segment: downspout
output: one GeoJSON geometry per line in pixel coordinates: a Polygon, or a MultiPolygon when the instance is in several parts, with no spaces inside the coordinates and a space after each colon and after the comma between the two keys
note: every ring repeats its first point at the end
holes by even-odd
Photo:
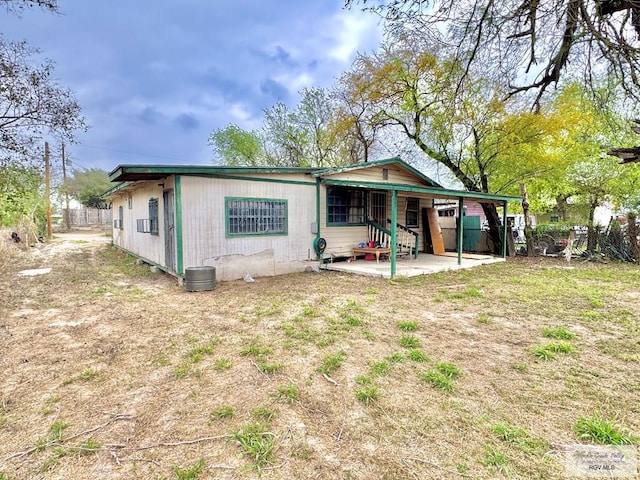
{"type": "MultiPolygon", "coordinates": [[[[316,179],[316,226],[317,224],[316,231],[316,239],[322,238],[321,237],[320,214],[320,179],[318,176],[316,179]]],[[[322,255],[316,252],[317,254],[317,259],[321,261],[322,259],[322,255]]]]}
{"type": "Polygon", "coordinates": [[[316,238],[320,238],[320,178],[316,178],[316,226],[317,224],[316,231],[316,238]]]}
{"type": "Polygon", "coordinates": [[[503,217],[502,222],[503,226],[502,239],[502,259],[506,258],[507,248],[507,202],[505,199],[504,203],[503,212],[503,217]]]}
{"type": "Polygon", "coordinates": [[[391,194],[391,270],[390,274],[391,278],[394,278],[396,274],[396,264],[397,242],[397,191],[392,189],[391,194]]]}
{"type": "Polygon", "coordinates": [[[183,262],[183,248],[182,225],[182,210],[181,187],[181,175],[175,175],[175,221],[177,258],[176,259],[176,268],[178,276],[182,277],[184,275],[183,262]]]}
{"type": "Polygon", "coordinates": [[[461,265],[462,261],[463,233],[463,226],[464,204],[464,197],[459,197],[458,211],[457,234],[458,232],[457,245],[457,261],[458,265],[461,265]]]}

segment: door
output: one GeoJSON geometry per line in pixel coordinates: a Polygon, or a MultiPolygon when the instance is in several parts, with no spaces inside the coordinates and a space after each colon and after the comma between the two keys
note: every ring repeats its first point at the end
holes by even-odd
{"type": "Polygon", "coordinates": [[[387,197],[386,192],[370,192],[370,218],[375,222],[382,226],[382,227],[387,228],[387,197]]]}
{"type": "Polygon", "coordinates": [[[169,271],[176,272],[175,230],[175,220],[174,197],[174,189],[163,190],[164,223],[165,253],[165,264],[169,271]]]}
{"type": "Polygon", "coordinates": [[[428,209],[423,207],[421,211],[423,230],[423,249],[424,253],[433,254],[434,252],[433,248],[433,244],[430,230],[428,214],[428,209]]]}

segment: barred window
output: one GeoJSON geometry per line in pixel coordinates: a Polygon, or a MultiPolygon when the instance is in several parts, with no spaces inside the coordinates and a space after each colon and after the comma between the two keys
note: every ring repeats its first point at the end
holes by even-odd
{"type": "Polygon", "coordinates": [[[365,199],[364,190],[339,187],[331,187],[327,193],[327,223],[330,225],[359,225],[365,223],[365,199]]]}
{"type": "Polygon", "coordinates": [[[288,228],[288,215],[287,211],[288,207],[287,200],[275,199],[237,198],[226,198],[227,236],[261,235],[286,235],[288,228]]]}
{"type": "Polygon", "coordinates": [[[158,198],[151,198],[148,203],[149,217],[149,231],[151,235],[159,236],[158,213],[158,198]]]}

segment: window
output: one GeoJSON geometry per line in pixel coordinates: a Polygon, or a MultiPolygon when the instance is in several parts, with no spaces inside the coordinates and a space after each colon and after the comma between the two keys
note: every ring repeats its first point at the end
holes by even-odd
{"type": "Polygon", "coordinates": [[[454,217],[455,215],[455,210],[456,209],[453,208],[449,209],[439,210],[438,213],[440,217],[454,217]]]}
{"type": "Polygon", "coordinates": [[[361,225],[365,223],[365,200],[364,190],[339,187],[330,187],[327,193],[327,223],[330,225],[361,225]]]}
{"type": "Polygon", "coordinates": [[[118,213],[118,228],[121,230],[123,230],[123,206],[119,206],[118,213]]]}
{"type": "Polygon", "coordinates": [[[149,217],[149,231],[151,235],[159,236],[158,213],[158,198],[151,198],[148,203],[149,217]]]}
{"type": "Polygon", "coordinates": [[[419,199],[415,198],[407,198],[406,210],[405,215],[406,213],[406,227],[418,227],[419,199]]]}
{"type": "Polygon", "coordinates": [[[287,211],[288,209],[287,200],[271,199],[239,198],[226,198],[227,236],[268,235],[286,235],[288,230],[287,221],[287,211]]]}
{"type": "Polygon", "coordinates": [[[370,219],[382,226],[386,226],[388,218],[387,217],[387,194],[384,192],[371,192],[370,197],[370,219]]]}

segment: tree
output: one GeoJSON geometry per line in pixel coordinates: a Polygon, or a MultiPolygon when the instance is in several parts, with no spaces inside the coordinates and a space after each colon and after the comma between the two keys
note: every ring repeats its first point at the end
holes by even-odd
{"type": "Polygon", "coordinates": [[[550,0],[488,1],[462,0],[453,2],[446,0],[344,0],[347,7],[359,4],[382,15],[388,22],[389,31],[400,36],[418,36],[431,44],[438,43],[460,62],[465,73],[459,80],[460,87],[467,78],[479,75],[506,82],[510,95],[531,91],[535,92],[534,105],[539,108],[542,97],[550,87],[556,85],[564,77],[581,77],[587,84],[599,78],[604,71],[609,72],[634,99],[640,99],[640,43],[640,2],[623,0],[550,0]]]}
{"type": "Polygon", "coordinates": [[[62,139],[73,140],[73,132],[78,129],[86,129],[85,121],[80,112],[80,108],[71,91],[58,85],[53,79],[53,65],[49,60],[33,67],[33,60],[38,51],[30,48],[25,42],[8,42],[0,37],[0,112],[0,151],[10,155],[25,157],[33,153],[34,144],[39,143],[44,134],[53,134],[62,139]]]}
{"type": "Polygon", "coordinates": [[[52,12],[58,12],[57,0],[0,0],[0,7],[4,7],[9,14],[19,15],[26,8],[38,7],[44,10],[48,10],[52,12]]]}
{"type": "Polygon", "coordinates": [[[231,124],[224,128],[215,130],[210,136],[209,140],[209,144],[214,148],[214,152],[222,164],[234,166],[242,165],[249,166],[256,166],[265,164],[265,154],[262,144],[262,139],[259,133],[254,131],[245,131],[235,124],[231,124]]]}
{"type": "Polygon", "coordinates": [[[10,165],[0,169],[0,226],[13,227],[25,219],[37,225],[41,225],[44,221],[46,210],[45,198],[42,194],[44,181],[41,173],[36,168],[19,165],[10,165]]]}
{"type": "Polygon", "coordinates": [[[100,169],[93,168],[84,171],[74,170],[71,177],[63,187],[71,196],[87,207],[102,208],[105,204],[103,194],[110,189],[112,185],[106,172],[100,169]]]}
{"type": "MultiPolygon", "coordinates": [[[[467,81],[465,88],[456,92],[456,85],[464,71],[463,65],[455,59],[440,57],[432,51],[422,50],[410,44],[385,45],[377,54],[359,56],[354,64],[352,81],[342,86],[347,89],[354,88],[366,100],[370,118],[375,118],[378,128],[392,131],[407,138],[430,159],[446,167],[468,191],[490,193],[519,193],[519,182],[547,168],[549,159],[544,147],[546,138],[553,130],[554,120],[525,111],[511,111],[507,102],[503,100],[502,90],[492,82],[482,79],[467,81]]],[[[500,222],[495,204],[483,203],[483,209],[488,221],[495,250],[499,253],[502,244],[500,222]]]]}
{"type": "Polygon", "coordinates": [[[320,88],[305,88],[300,93],[301,98],[299,103],[294,109],[280,102],[265,110],[263,125],[260,130],[246,131],[233,124],[221,129],[216,130],[210,135],[209,142],[220,161],[229,165],[267,165],[285,167],[329,166],[349,163],[352,158],[352,141],[344,131],[336,116],[337,107],[332,93],[320,88]]]}

